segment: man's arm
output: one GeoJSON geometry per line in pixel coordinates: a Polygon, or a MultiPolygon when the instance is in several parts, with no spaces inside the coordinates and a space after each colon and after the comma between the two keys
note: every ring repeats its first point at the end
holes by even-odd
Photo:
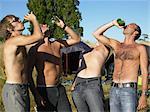
{"type": "Polygon", "coordinates": [[[104,32],[110,28],[114,26],[116,26],[120,28],[121,28],[118,24],[116,20],[114,20],[98,28],[93,34],[93,35],[97,40],[101,42],[105,45],[112,46],[110,47],[114,48],[117,42],[116,40],[112,39],[109,38],[103,35],[104,32]]]}
{"type": "Polygon", "coordinates": [[[61,27],[62,28],[69,34],[70,38],[66,40],[68,45],[76,44],[76,43],[80,42],[81,39],[79,35],[75,32],[68,26],[66,26],[64,22],[60,19],[58,17],[59,21],[60,22],[56,22],[57,26],[61,27]]]}
{"type": "Polygon", "coordinates": [[[140,65],[142,77],[142,94],[139,100],[139,102],[138,109],[142,109],[146,107],[147,105],[147,97],[145,93],[146,91],[147,93],[148,85],[148,58],[147,54],[146,49],[143,45],[140,45],[139,49],[140,53],[140,65]]]}
{"type": "Polygon", "coordinates": [[[39,26],[39,24],[37,20],[35,15],[32,13],[30,14],[28,14],[24,16],[24,20],[25,19],[29,21],[33,24],[34,29],[33,30],[33,34],[31,35],[23,36],[25,35],[20,35],[15,37],[10,40],[10,44],[17,45],[18,46],[22,46],[34,43],[34,42],[38,41],[38,40],[43,38],[43,36],[41,30],[39,26]]]}
{"type": "Polygon", "coordinates": [[[150,46],[150,42],[148,41],[137,41],[137,43],[142,44],[148,46],[150,46]]]}

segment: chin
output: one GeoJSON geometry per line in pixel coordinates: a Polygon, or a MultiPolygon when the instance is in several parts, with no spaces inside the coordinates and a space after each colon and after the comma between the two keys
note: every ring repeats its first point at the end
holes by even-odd
{"type": "Polygon", "coordinates": [[[21,31],[23,31],[25,29],[24,25],[20,30],[21,31]]]}
{"type": "Polygon", "coordinates": [[[26,28],[23,26],[22,30],[24,30],[26,28]]]}

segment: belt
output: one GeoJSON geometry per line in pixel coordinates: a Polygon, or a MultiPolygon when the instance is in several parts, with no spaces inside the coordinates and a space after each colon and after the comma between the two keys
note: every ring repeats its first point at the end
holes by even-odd
{"type": "Polygon", "coordinates": [[[100,78],[88,79],[86,81],[86,77],[85,80],[80,82],[78,82],[77,81],[76,86],[81,84],[85,84],[89,83],[93,81],[99,81],[101,84],[101,79],[100,78]]]}
{"type": "Polygon", "coordinates": [[[114,87],[123,88],[127,87],[131,87],[136,89],[137,87],[137,83],[135,82],[123,83],[116,83],[112,82],[111,86],[114,87]]]}

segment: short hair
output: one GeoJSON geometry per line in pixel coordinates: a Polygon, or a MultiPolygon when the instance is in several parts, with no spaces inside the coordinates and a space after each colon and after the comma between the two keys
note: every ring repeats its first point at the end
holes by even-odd
{"type": "Polygon", "coordinates": [[[8,15],[4,17],[0,22],[0,37],[4,39],[5,40],[6,40],[10,37],[11,33],[8,31],[8,28],[13,30],[14,27],[10,24],[9,19],[14,18],[12,17],[16,17],[13,15],[8,15]]]}
{"type": "Polygon", "coordinates": [[[136,36],[134,40],[137,40],[141,35],[141,29],[136,23],[137,28],[134,30],[138,31],[139,34],[136,36]]]}

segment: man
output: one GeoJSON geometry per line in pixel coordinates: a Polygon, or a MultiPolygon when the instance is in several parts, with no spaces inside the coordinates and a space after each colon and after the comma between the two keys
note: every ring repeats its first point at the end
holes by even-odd
{"type": "MultiPolygon", "coordinates": [[[[42,111],[53,111],[64,112],[68,112],[72,111],[71,108],[71,106],[67,97],[65,87],[60,84],[61,65],[60,54],[60,49],[65,46],[67,45],[71,45],[79,42],[80,41],[80,37],[68,26],[66,26],[64,22],[58,18],[60,20],[55,22],[57,25],[58,26],[64,30],[70,35],[69,39],[65,40],[61,40],[59,39],[54,41],[50,41],[53,39],[49,37],[47,37],[43,40],[39,41],[39,43],[31,48],[29,52],[29,61],[28,59],[29,65],[28,63],[29,69],[29,76],[31,80],[31,84],[34,88],[33,90],[31,87],[31,90],[34,96],[37,106],[37,110],[42,111]],[[33,81],[32,74],[33,69],[34,65],[37,71],[37,77],[36,81],[37,83],[36,88],[33,81]]],[[[44,34],[45,31],[45,35],[46,37],[48,33],[47,32],[48,30],[47,26],[43,25],[41,28],[44,34]]]]}
{"type": "Polygon", "coordinates": [[[138,110],[146,107],[147,105],[146,98],[147,100],[146,94],[145,96],[147,90],[148,80],[147,82],[148,73],[147,69],[148,65],[147,55],[145,47],[142,45],[135,43],[135,40],[138,39],[141,33],[141,29],[140,28],[137,24],[133,23],[129,24],[124,27],[119,26],[119,25],[116,20],[114,20],[97,29],[93,34],[96,38],[104,44],[109,46],[113,48],[115,55],[114,65],[113,80],[112,87],[110,93],[110,111],[113,112],[134,112],[136,111],[137,103],[137,94],[136,94],[138,74],[139,66],[140,66],[142,74],[142,94],[139,100],[138,106],[138,110]],[[117,26],[119,28],[123,28],[123,33],[125,36],[124,42],[122,43],[116,40],[112,39],[109,38],[102,34],[104,33],[104,32],[113,26],[117,26]]]}
{"type": "Polygon", "coordinates": [[[107,48],[101,43],[98,43],[100,44],[93,48],[90,48],[84,52],[80,59],[78,71],[77,76],[74,83],[73,84],[72,91],[73,91],[72,95],[73,101],[78,112],[104,112],[104,104],[103,99],[104,101],[104,96],[102,87],[101,82],[101,75],[102,77],[101,71],[102,69],[109,52],[107,48]]]}
{"type": "Polygon", "coordinates": [[[28,45],[33,43],[43,38],[38,22],[34,14],[32,13],[25,15],[24,18],[32,23],[34,27],[34,31],[32,35],[27,35],[29,36],[22,35],[22,31],[24,30],[24,26],[22,22],[19,19],[19,18],[13,15],[8,15],[2,19],[2,20],[0,23],[0,33],[2,38],[3,36],[5,40],[6,40],[4,44],[4,54],[3,52],[4,57],[4,61],[6,77],[6,82],[3,88],[3,101],[5,108],[6,112],[11,112],[9,111],[18,112],[23,112],[30,111],[29,95],[28,90],[28,78],[26,72],[26,63],[27,55],[25,45],[28,45]]]}

